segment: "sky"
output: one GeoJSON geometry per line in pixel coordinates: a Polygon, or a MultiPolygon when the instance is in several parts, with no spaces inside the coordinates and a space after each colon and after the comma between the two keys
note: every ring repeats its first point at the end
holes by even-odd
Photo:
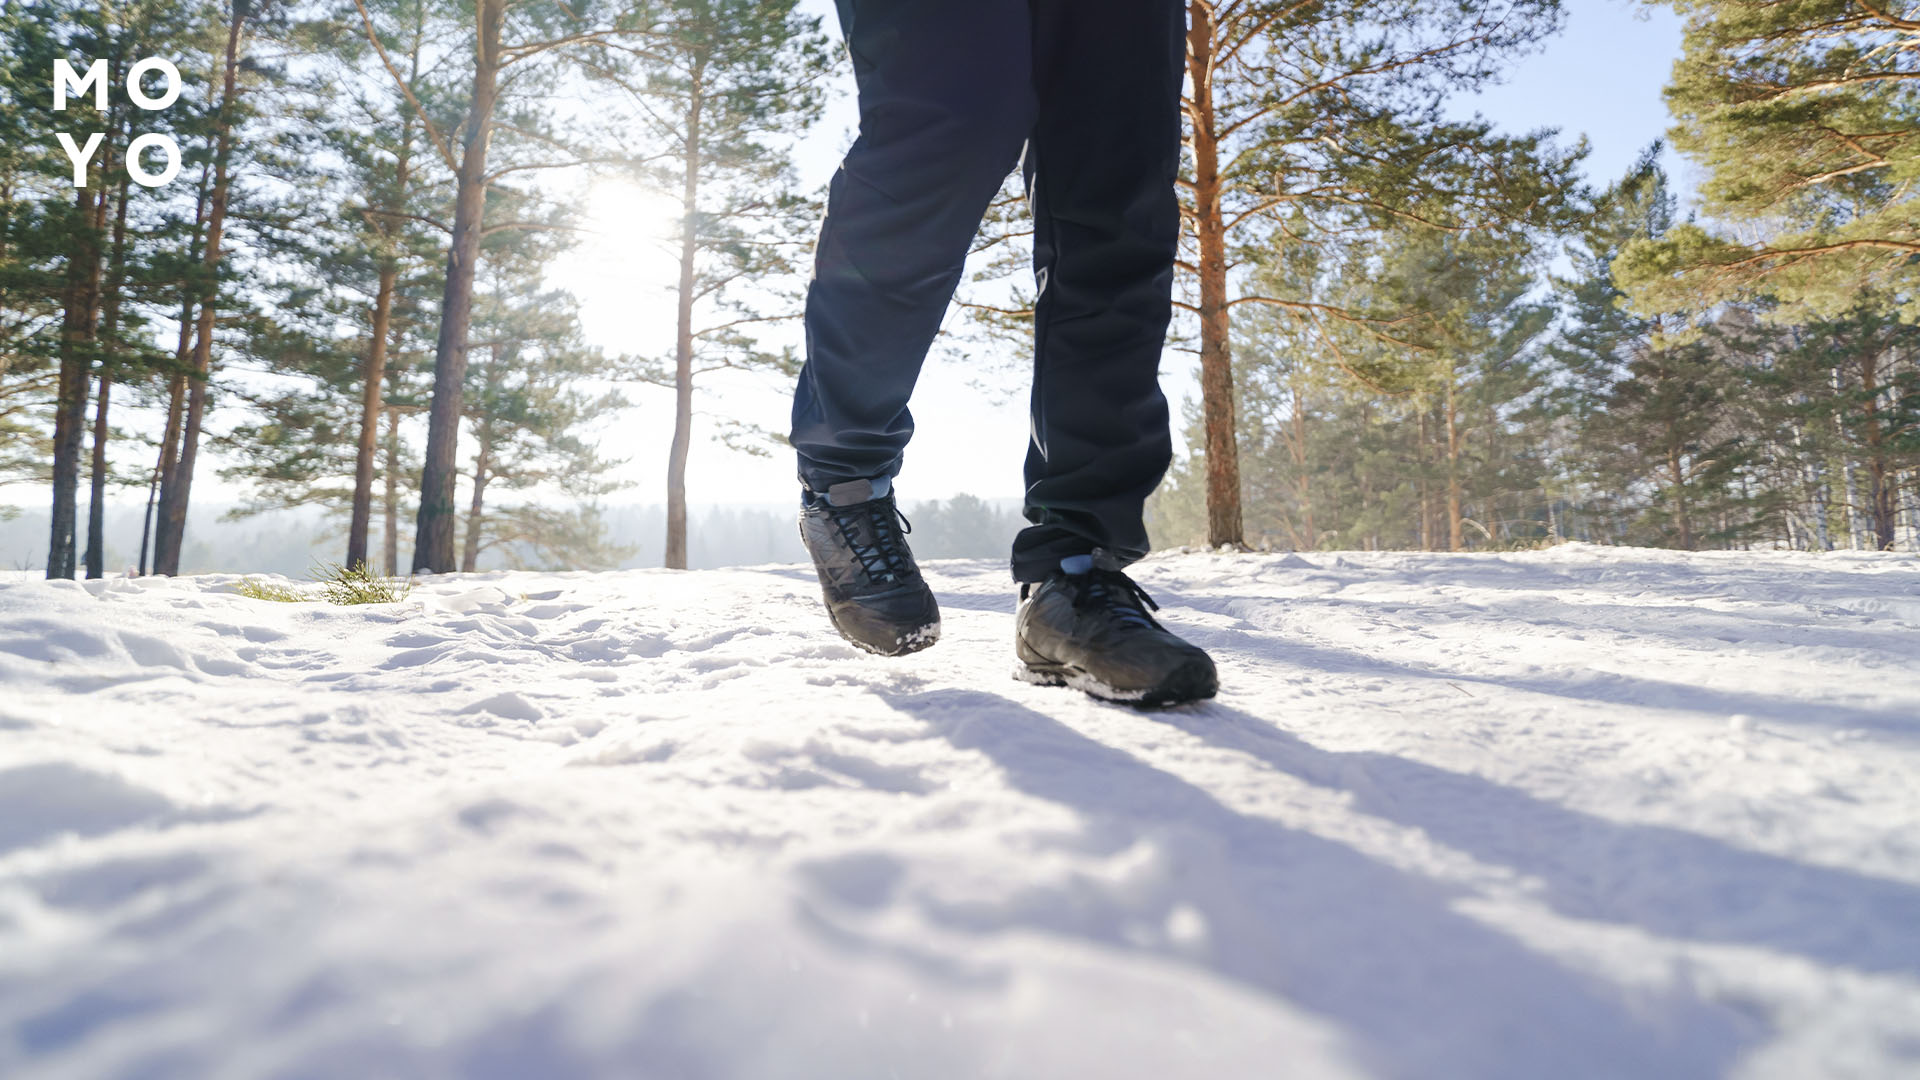
{"type": "MultiPolygon", "coordinates": [[[[1620,175],[1670,123],[1660,93],[1680,45],[1681,23],[1671,10],[1622,0],[1569,0],[1565,29],[1539,52],[1520,63],[1503,84],[1457,102],[1457,113],[1479,112],[1507,131],[1557,128],[1566,142],[1584,134],[1591,144],[1585,172],[1596,186],[1620,175]]],[[[897,485],[904,503],[968,493],[988,498],[1018,498],[1028,430],[1024,388],[997,364],[983,389],[980,366],[937,351],[924,371],[912,405],[917,429],[897,485]]],[[[588,338],[611,351],[660,351],[671,342],[672,311],[666,292],[673,274],[670,254],[650,255],[670,226],[671,204],[632,191],[602,188],[594,193],[587,216],[605,229],[571,258],[557,280],[580,295],[588,338]]],[[[784,451],[763,459],[727,450],[697,429],[689,466],[689,498],[696,503],[785,502],[796,496],[792,459],[784,451]]],[[[664,500],[666,451],[671,432],[671,396],[665,391],[647,391],[640,406],[621,419],[602,444],[612,456],[631,459],[621,474],[637,484],[620,498],[652,503],[664,500]]],[[[787,385],[739,380],[697,395],[696,407],[739,415],[772,430],[784,430],[790,398],[787,385]]],[[[848,76],[838,99],[798,154],[803,181],[825,183],[858,122],[848,76]]],[[[1163,365],[1163,381],[1178,426],[1182,403],[1199,393],[1192,357],[1169,351],[1163,365]]],[[[835,27],[831,0],[802,0],[802,6],[835,27]]],[[[1669,150],[1665,164],[1685,189],[1686,168],[1669,150]]]]}
{"type": "MultiPolygon", "coordinates": [[[[1584,167],[1596,185],[1622,174],[1645,145],[1662,136],[1669,122],[1660,92],[1680,45],[1680,22],[1670,9],[1623,0],[1568,0],[1566,26],[1545,48],[1516,65],[1504,83],[1455,103],[1457,114],[1479,112],[1509,131],[1557,128],[1568,142],[1584,133],[1591,145],[1584,167]]],[[[917,432],[897,484],[904,503],[964,493],[991,499],[1018,498],[1028,430],[1024,381],[1009,358],[971,357],[938,351],[925,368],[913,403],[917,432]]],[[[675,211],[669,200],[623,185],[600,184],[587,192],[584,219],[594,232],[556,265],[550,281],[579,297],[586,339],[610,353],[662,354],[672,345],[674,258],[666,243],[675,211]]],[[[792,388],[779,380],[732,378],[705,383],[696,394],[696,427],[689,467],[689,498],[695,505],[787,503],[798,495],[791,456],[781,449],[760,457],[728,449],[712,439],[713,429],[697,413],[724,413],[775,431],[785,431],[792,388]]],[[[614,476],[633,485],[610,497],[615,503],[664,503],[672,402],[669,390],[630,386],[636,404],[595,431],[605,457],[626,460],[614,476]]],[[[858,125],[850,75],[843,73],[826,117],[796,150],[801,182],[824,186],[858,125]]],[[[1169,351],[1161,374],[1178,428],[1183,404],[1199,394],[1191,355],[1169,351]]],[[[244,499],[244,488],[214,475],[215,460],[196,479],[195,500],[228,505],[244,499]]],[[[21,484],[0,495],[7,502],[37,508],[44,506],[45,489],[21,484]]],[[[836,33],[832,0],[801,0],[801,6],[836,33]]],[[[1690,187],[1686,167],[1669,151],[1665,161],[1683,193],[1690,187]]],[[[137,501],[145,490],[117,495],[115,502],[137,501]]],[[[797,325],[785,332],[798,343],[797,325]]]]}

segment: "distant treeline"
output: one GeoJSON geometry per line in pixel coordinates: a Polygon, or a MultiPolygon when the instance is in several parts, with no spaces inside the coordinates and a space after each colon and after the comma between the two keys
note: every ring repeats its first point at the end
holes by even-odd
{"type": "MultiPolygon", "coordinates": [[[[212,505],[197,510],[181,559],[181,572],[275,573],[302,579],[319,564],[337,561],[341,537],[338,517],[316,507],[275,510],[234,518],[229,512],[238,508],[212,505]]],[[[692,507],[688,564],[693,570],[808,561],[797,534],[797,504],[692,507]]],[[[1008,558],[1013,535],[1023,526],[1016,499],[984,500],[963,493],[950,499],[913,502],[904,509],[912,523],[915,552],[922,558],[1008,558]]],[[[596,569],[653,567],[661,564],[659,542],[667,518],[665,505],[610,504],[598,512],[607,536],[630,552],[618,563],[596,569]]],[[[44,511],[0,517],[0,570],[44,571],[48,520],[44,511]]],[[[139,550],[126,542],[139,538],[141,516],[137,509],[109,507],[105,512],[104,564],[114,574],[135,566],[139,550]]],[[[576,569],[532,547],[490,549],[475,569],[576,569]]]]}

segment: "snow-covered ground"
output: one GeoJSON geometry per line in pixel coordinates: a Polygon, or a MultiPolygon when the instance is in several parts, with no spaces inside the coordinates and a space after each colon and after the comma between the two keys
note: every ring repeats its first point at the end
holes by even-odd
{"type": "Polygon", "coordinates": [[[1233,1078],[1920,1077],[1920,559],[1899,555],[1685,554],[1572,546],[1516,555],[1168,555],[1139,567],[1167,619],[1220,658],[1224,693],[1208,705],[1146,714],[1009,678],[1012,593],[998,563],[932,563],[946,638],[927,654],[884,660],[853,651],[826,624],[808,568],[435,579],[398,606],[348,608],[247,600],[228,577],[0,584],[0,1076],[239,1078],[1233,1078]]]}

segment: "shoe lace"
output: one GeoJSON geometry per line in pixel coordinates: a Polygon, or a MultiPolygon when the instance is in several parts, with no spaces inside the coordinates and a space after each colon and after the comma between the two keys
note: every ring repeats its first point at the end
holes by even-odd
{"type": "Polygon", "coordinates": [[[908,555],[902,534],[912,532],[911,524],[890,497],[841,507],[829,507],[828,512],[847,545],[870,579],[892,581],[908,572],[908,555]],[[863,541],[863,535],[871,538],[863,541]]]}
{"type": "Polygon", "coordinates": [[[1145,589],[1123,572],[1097,568],[1083,574],[1066,575],[1074,590],[1073,606],[1078,610],[1094,607],[1102,608],[1111,613],[1118,623],[1145,628],[1158,628],[1159,624],[1148,612],[1159,610],[1158,605],[1145,589]]]}

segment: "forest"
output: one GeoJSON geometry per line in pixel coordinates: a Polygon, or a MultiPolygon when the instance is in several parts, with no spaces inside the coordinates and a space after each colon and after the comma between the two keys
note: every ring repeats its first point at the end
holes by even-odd
{"type": "MultiPolygon", "coordinates": [[[[784,455],[779,437],[731,415],[710,385],[719,371],[790,381],[801,360],[792,344],[823,197],[797,180],[795,146],[817,127],[847,63],[832,28],[792,0],[10,0],[0,12],[0,482],[50,506],[47,577],[104,575],[109,495],[143,499],[137,572],[178,574],[195,482],[211,470],[250,493],[237,515],[298,508],[338,526],[341,565],[393,576],[511,566],[607,569],[635,550],[605,510],[616,465],[591,434],[645,394],[671,400],[658,562],[689,566],[688,457],[705,444],[784,455]],[[586,341],[576,299],[549,282],[587,224],[570,192],[582,177],[618,177],[673,206],[673,343],[658,355],[614,355],[586,341]]],[[[1606,184],[1582,178],[1583,142],[1555,131],[1510,132],[1451,108],[1562,30],[1559,1],[1189,0],[1182,250],[1167,364],[1197,363],[1200,393],[1179,423],[1186,450],[1149,507],[1156,544],[1309,549],[1497,550],[1569,541],[1691,549],[1920,550],[1920,227],[1909,176],[1920,166],[1920,100],[1913,89],[1920,4],[1671,0],[1687,30],[1666,91],[1672,144],[1704,178],[1686,199],[1660,165],[1660,144],[1606,184]]],[[[980,233],[951,334],[1020,368],[1033,290],[1017,176],[980,233]]]]}

